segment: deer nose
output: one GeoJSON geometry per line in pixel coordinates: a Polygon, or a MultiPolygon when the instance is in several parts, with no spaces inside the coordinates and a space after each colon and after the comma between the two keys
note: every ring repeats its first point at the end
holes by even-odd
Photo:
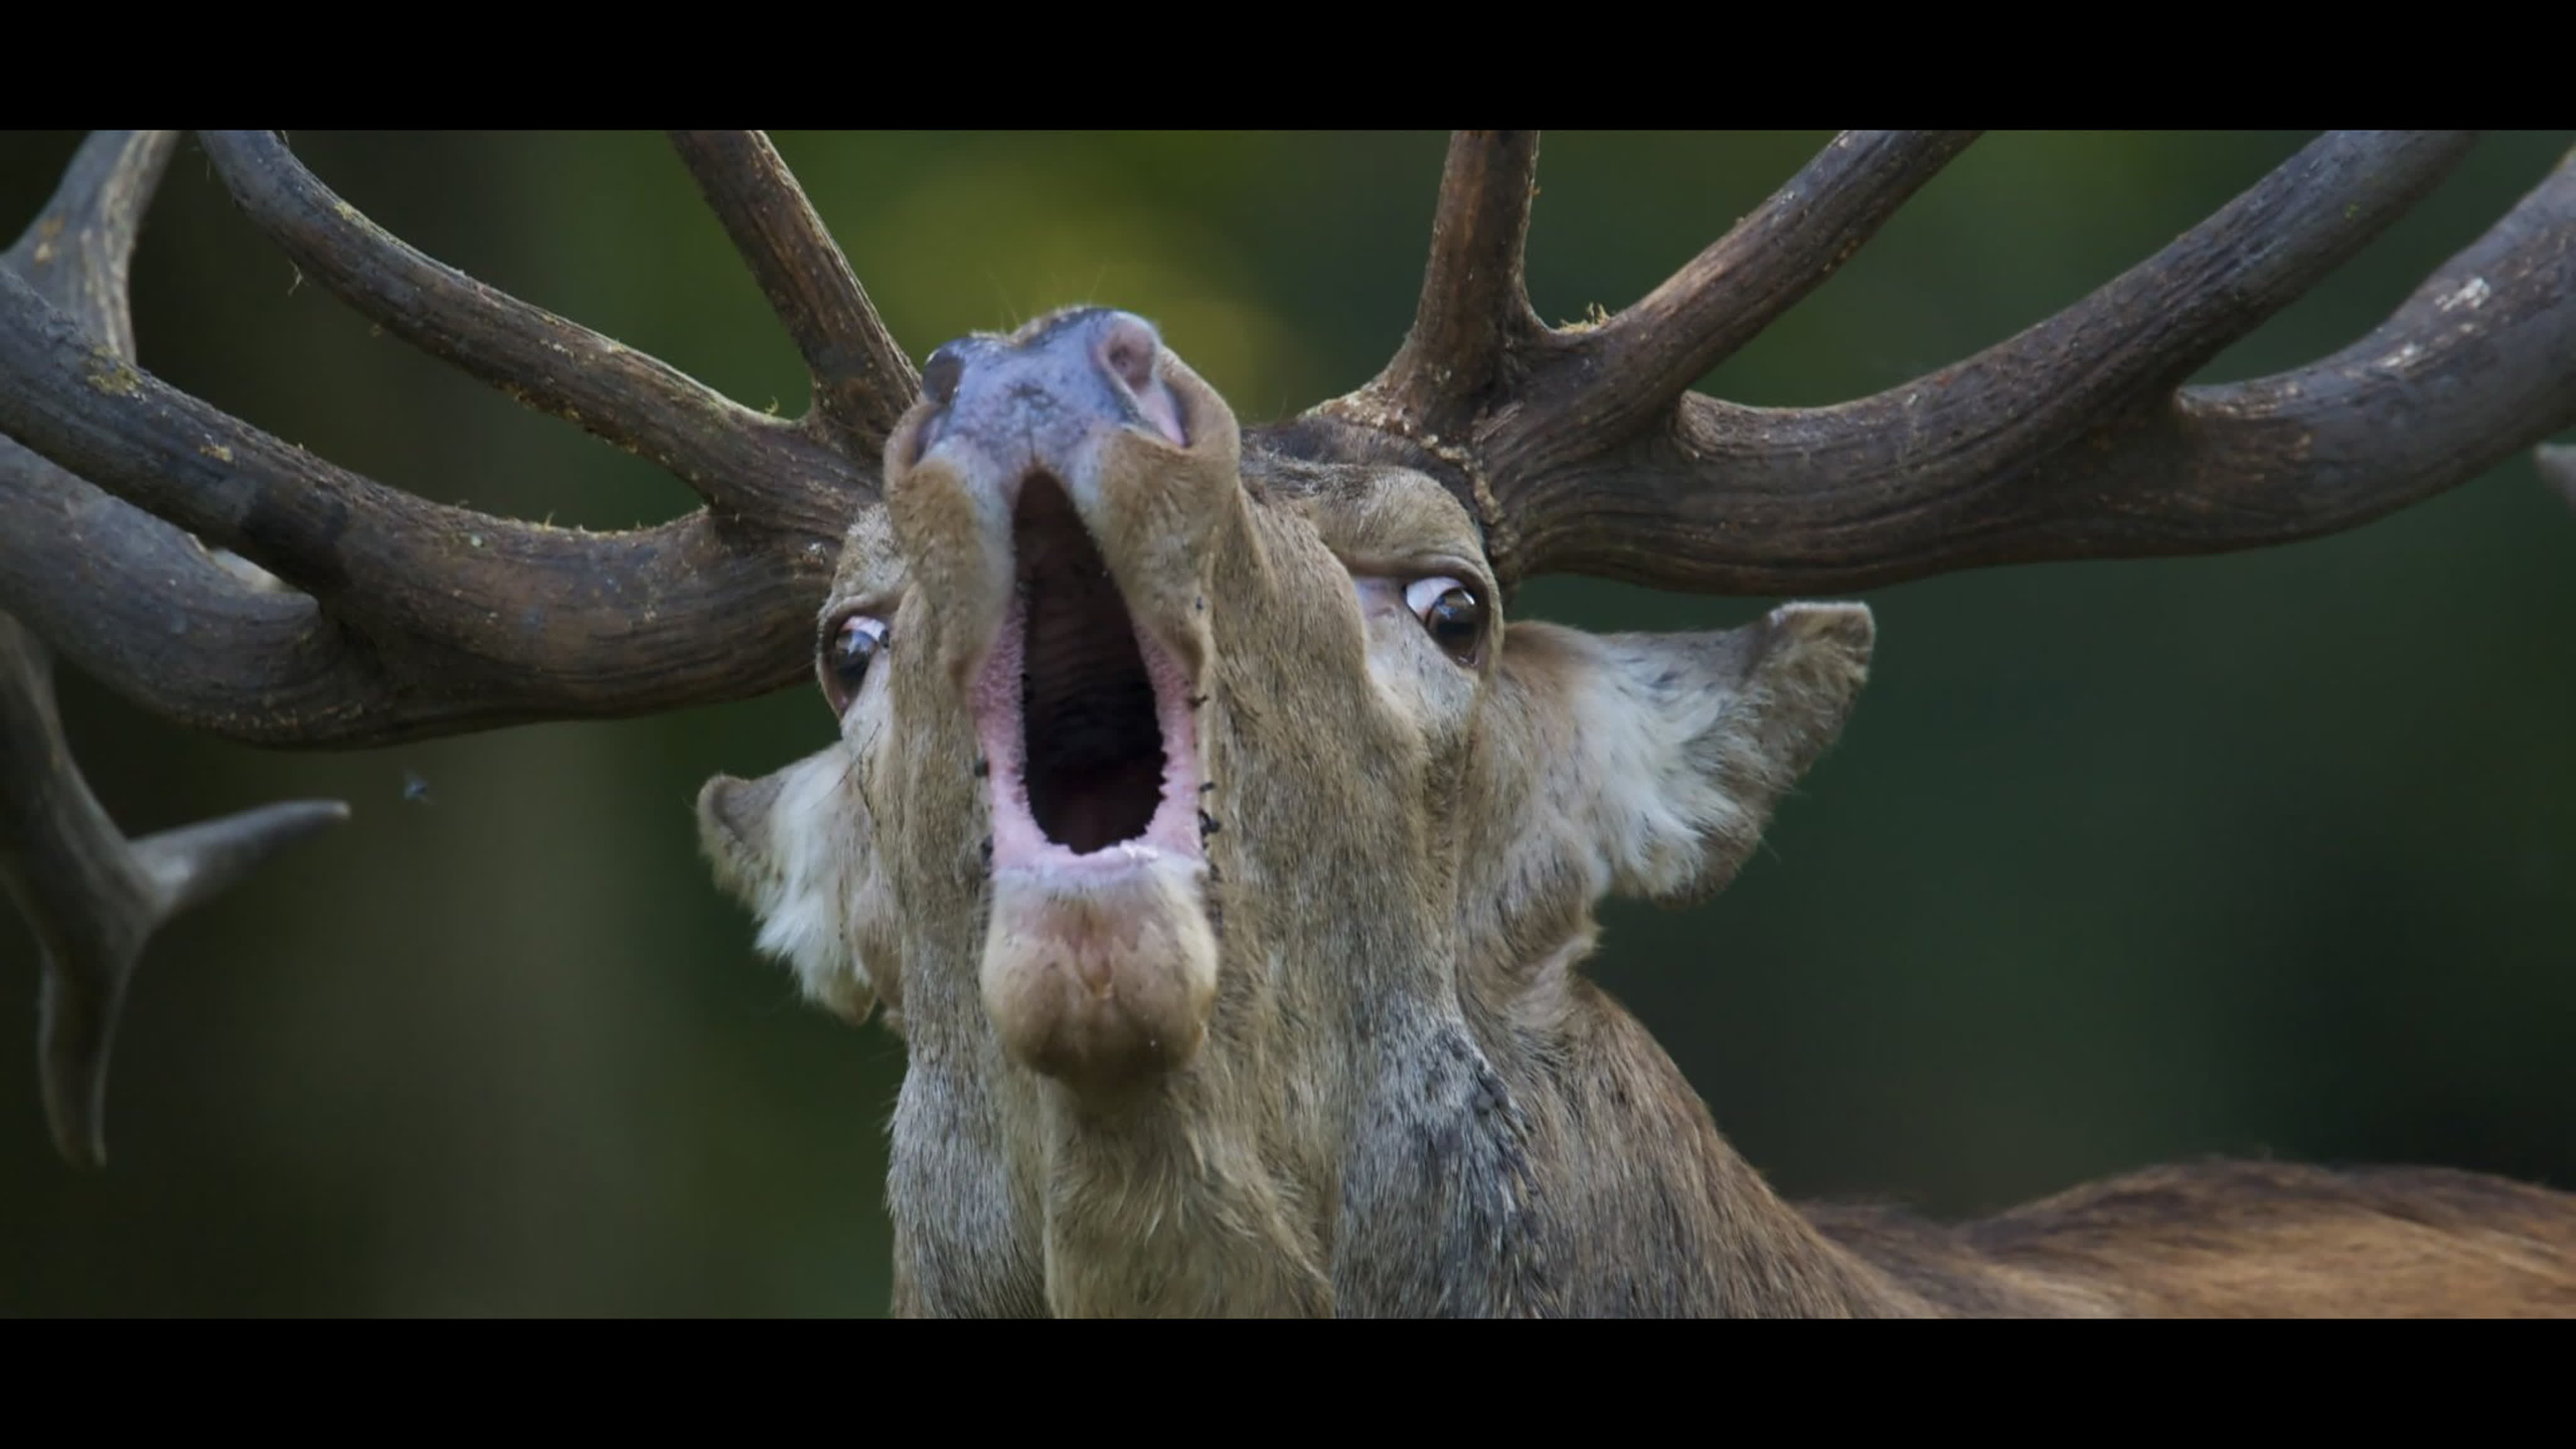
{"type": "Polygon", "coordinates": [[[1032,569],[1076,565],[1116,585],[1118,601],[1134,621],[1194,664],[1205,657],[1207,574],[1221,534],[1240,525],[1245,505],[1238,425],[1231,411],[1141,317],[1100,307],[1045,316],[1010,335],[979,334],[946,344],[925,360],[922,396],[886,447],[887,518],[910,576],[944,620],[937,654],[960,680],[981,665],[1032,569]]]}
{"type": "Polygon", "coordinates": [[[978,453],[1007,471],[1071,471],[1104,425],[1147,433],[1175,446],[1189,445],[1179,399],[1162,374],[1167,355],[1155,327],[1133,314],[1102,307],[1054,313],[1008,336],[977,335],[951,342],[934,351],[923,369],[924,392],[933,412],[919,439],[919,457],[949,446],[978,453]]]}

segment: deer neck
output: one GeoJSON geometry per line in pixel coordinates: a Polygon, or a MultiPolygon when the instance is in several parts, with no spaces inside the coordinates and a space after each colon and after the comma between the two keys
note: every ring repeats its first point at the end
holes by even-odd
{"type": "Polygon", "coordinates": [[[1175,1078],[1143,1101],[1105,1105],[1076,1097],[1053,1084],[1041,1084],[1043,1129],[1042,1202],[1047,1302],[1057,1316],[1319,1317],[1332,1310],[1315,1170],[1302,1171],[1280,1151],[1290,1135],[1240,1111],[1212,1111],[1208,1098],[1227,1087],[1224,1070],[1175,1078]]]}
{"type": "MultiPolygon", "coordinates": [[[[1297,967],[1231,953],[1208,1048],[1191,1068],[1124,1098],[1099,1101],[1006,1067],[991,1044],[918,1032],[898,1122],[893,1193],[913,1297],[929,1312],[952,1300],[1070,1316],[1909,1315],[1933,1310],[1875,1267],[1821,1234],[1723,1140],[1706,1108],[1640,1024],[1558,957],[1535,988],[1428,996],[1385,956],[1375,990],[1300,1002],[1297,967]],[[902,1222],[908,1202],[972,1203],[988,1230],[955,1220],[902,1222]],[[1301,1032],[1240,1030],[1254,1020],[1305,1022],[1301,1032]],[[969,1251],[973,1239],[1020,1243],[1011,1254],[969,1251]]],[[[1322,933],[1366,932],[1369,916],[1356,914],[1322,933]]]]}
{"type": "Polygon", "coordinates": [[[1777,1194],[1720,1134],[1707,1107],[1641,1024],[1610,997],[1570,968],[1590,945],[1585,938],[1516,974],[1517,980],[1470,972],[1466,1016],[1512,1106],[1527,1172],[1520,1311],[1546,1314],[1751,1317],[1918,1316],[1936,1310],[1874,1265],[1832,1240],[1777,1194]]]}

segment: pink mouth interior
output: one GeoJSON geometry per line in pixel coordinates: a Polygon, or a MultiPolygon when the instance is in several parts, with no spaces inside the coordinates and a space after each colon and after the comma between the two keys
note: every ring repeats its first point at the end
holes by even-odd
{"type": "Polygon", "coordinates": [[[970,703],[990,771],[994,867],[1090,870],[1138,865],[1164,854],[1200,858],[1197,800],[1200,772],[1188,685],[1179,661],[1133,620],[1110,572],[1061,485],[1040,474],[1023,484],[1014,514],[1015,595],[988,661],[971,688],[970,703]]]}

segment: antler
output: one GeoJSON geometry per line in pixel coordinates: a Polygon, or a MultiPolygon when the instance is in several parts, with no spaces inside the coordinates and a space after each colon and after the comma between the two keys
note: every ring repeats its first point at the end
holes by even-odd
{"type": "Polygon", "coordinates": [[[2183,379],[2323,278],[2429,191],[2467,151],[2467,134],[2329,133],[2175,243],[2063,312],[1967,360],[1872,397],[1821,409],[1748,408],[1688,392],[1689,385],[1819,283],[1971,137],[1965,133],[1845,133],[1756,212],[1647,297],[1601,324],[1548,330],[1530,313],[1519,274],[1536,144],[1525,135],[1462,132],[1450,151],[1415,331],[1380,378],[1322,412],[1414,438],[1463,471],[1506,578],[1561,570],[1710,593],[1784,593],[1869,587],[1964,568],[2047,559],[2217,552],[2289,541],[2355,526],[2455,485],[2576,419],[2576,157],[2563,164],[2493,229],[2439,270],[2379,329],[2341,352],[2296,371],[2224,386],[2180,387],[2183,379]]]}
{"type": "Polygon", "coordinates": [[[121,1004],[144,944],[166,920],[223,892],[283,847],[349,817],[344,802],[321,800],[280,802],[128,842],[101,809],[68,753],[55,705],[49,654],[16,620],[0,614],[0,878],[35,931],[43,961],[40,1019],[40,1074],[48,1123],[59,1152],[79,1166],[103,1165],[106,1072],[121,1004]]]}
{"type": "MultiPolygon", "coordinates": [[[[226,889],[280,848],[348,816],[340,801],[298,801],[271,805],[128,842],[107,817],[71,759],[56,709],[49,652],[17,620],[0,613],[0,879],[35,929],[43,959],[39,1068],[49,1126],[60,1153],[81,1166],[104,1163],[104,1082],[119,1010],[141,950],[164,920],[226,889]]],[[[116,358],[133,351],[125,277],[143,206],[172,148],[167,135],[97,136],[83,147],[47,208],[0,261],[0,275],[43,297],[116,358]]],[[[0,575],[17,571],[14,555],[48,549],[63,563],[83,562],[59,537],[46,539],[25,524],[30,500],[70,501],[87,491],[83,485],[6,439],[0,439],[0,575]]],[[[109,518],[124,505],[97,498],[109,518]]]]}
{"type": "MultiPolygon", "coordinates": [[[[521,400],[661,464],[709,505],[667,524],[606,535],[559,529],[426,502],[315,458],[158,380],[110,350],[15,276],[0,276],[0,432],[141,510],[117,508],[78,485],[0,496],[10,527],[0,550],[0,601],[84,669],[158,714],[239,739],[270,745],[366,745],[544,719],[623,716],[765,693],[806,671],[813,614],[854,506],[873,492],[877,449],[913,394],[914,376],[766,139],[674,138],[814,368],[817,406],[793,423],[745,409],[660,362],[446,268],[386,234],[320,184],[270,133],[207,133],[206,150],[247,214],[311,275],[386,329],[521,400]],[[211,562],[179,530],[244,556],[293,588],[283,594],[211,562]],[[183,639],[143,615],[214,625],[183,639]]],[[[128,186],[137,215],[151,188],[128,186]]]]}
{"type": "Polygon", "coordinates": [[[101,1161],[105,1068],[117,1010],[142,944],[167,917],[218,892],[280,847],[346,815],[339,802],[285,803],[127,843],[72,766],[54,707],[47,642],[128,698],[182,723],[268,746],[365,745],[542,719],[628,715],[765,693],[806,674],[814,613],[854,507],[874,491],[877,456],[918,381],[776,152],[759,133],[676,133],[675,144],[803,352],[814,377],[815,407],[794,423],[745,409],[658,361],[466,277],[393,239],[320,184],[271,133],[205,133],[205,149],[248,216],[311,275],[388,330],[520,400],[662,464],[708,505],[660,527],[590,535],[429,503],[322,461],[136,368],[127,298],[127,258],[174,140],[170,133],[98,133],[83,145],[52,202],[0,265],[0,602],[0,870],[45,949],[43,1080],[56,1143],[74,1161],[101,1161]]]}

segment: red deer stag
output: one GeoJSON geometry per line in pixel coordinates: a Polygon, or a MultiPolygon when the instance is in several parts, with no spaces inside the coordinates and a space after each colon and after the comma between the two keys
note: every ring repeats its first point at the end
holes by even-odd
{"type": "Polygon", "coordinates": [[[0,867],[47,953],[42,1076],[58,1144],[95,1158],[108,1042],[133,960],[158,922],[341,813],[329,804],[283,805],[127,843],[72,771],[51,704],[49,649],[167,717],[263,745],[371,745],[540,720],[627,716],[769,691],[811,670],[840,727],[829,749],[758,780],[714,779],[698,799],[703,845],[812,998],[854,1021],[882,1011],[908,1057],[891,1135],[896,1309],[907,1314],[2495,1314],[2576,1311],[2576,1198],[2461,1172],[2214,1165],[2140,1172],[1956,1228],[1882,1211],[1791,1208],[1733,1151],[1663,1050],[1582,973],[1605,895],[1691,899],[1730,881],[1786,791],[1838,734],[1869,667],[1872,616],[1858,604],[1791,604],[1725,633],[1597,636],[1503,616],[1518,583],[1554,571],[1719,595],[1839,592],[2008,562],[2222,552],[2338,532],[2452,487],[2576,420],[2576,160],[2563,165],[2365,339],[2297,371],[2218,387],[2182,383],[2403,214],[2465,154],[2461,135],[2328,134],[2172,245],[2064,312],[1951,368],[1835,408],[1745,408],[1691,385],[1812,289],[1972,138],[1969,133],[1850,133],[1643,301],[1584,326],[1544,326],[1521,286],[1537,145],[1526,133],[1465,133],[1452,140],[1413,328],[1376,379],[1281,425],[1251,429],[1137,316],[1082,308],[938,348],[917,377],[775,153],[757,133],[678,133],[676,146],[805,357],[816,402],[793,422],[740,407],[654,360],[441,267],[340,203],[269,133],[206,133],[205,154],[248,215],[314,280],[413,345],[668,468],[708,506],[665,526],[579,534],[429,503],[328,464],[169,386],[132,363],[125,258],[172,141],[141,132],[95,136],[1,270],[0,493],[0,867]]]}

